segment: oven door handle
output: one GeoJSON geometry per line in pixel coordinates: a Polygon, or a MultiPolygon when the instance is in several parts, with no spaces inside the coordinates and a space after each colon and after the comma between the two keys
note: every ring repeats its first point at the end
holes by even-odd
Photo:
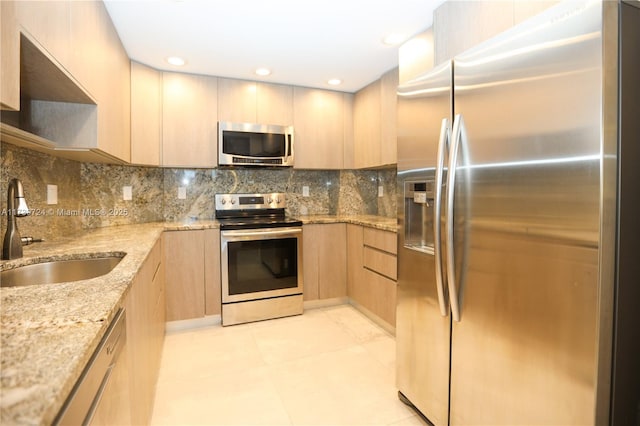
{"type": "Polygon", "coordinates": [[[302,234],[302,228],[281,228],[279,229],[248,230],[234,230],[222,231],[221,235],[226,238],[230,238],[239,237],[243,238],[247,237],[258,238],[264,239],[268,237],[280,237],[298,234],[302,234]]]}

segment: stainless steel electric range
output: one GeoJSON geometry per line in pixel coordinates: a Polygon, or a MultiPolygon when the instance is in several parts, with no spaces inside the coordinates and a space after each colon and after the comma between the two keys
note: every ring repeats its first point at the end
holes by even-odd
{"type": "Polygon", "coordinates": [[[222,326],[224,326],[294,315],[303,314],[302,229],[302,222],[286,216],[285,209],[286,205],[285,194],[279,193],[268,194],[215,194],[216,217],[220,223],[221,239],[222,326]]]}

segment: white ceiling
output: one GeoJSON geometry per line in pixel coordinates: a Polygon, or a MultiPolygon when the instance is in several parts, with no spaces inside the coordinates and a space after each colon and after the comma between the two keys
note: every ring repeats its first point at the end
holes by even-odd
{"type": "Polygon", "coordinates": [[[432,26],[432,11],[445,0],[150,0],[144,1],[124,0],[105,0],[106,7],[130,58],[158,69],[252,80],[262,80],[271,82],[355,92],[398,64],[398,48],[385,45],[380,41],[389,33],[402,33],[410,37],[432,26]],[[186,66],[176,67],[164,62],[167,56],[181,56],[187,60],[186,66]],[[269,67],[273,73],[267,77],[259,77],[253,73],[257,67],[269,67]],[[344,82],[339,86],[329,86],[327,82],[330,78],[339,78],[344,82]]]}

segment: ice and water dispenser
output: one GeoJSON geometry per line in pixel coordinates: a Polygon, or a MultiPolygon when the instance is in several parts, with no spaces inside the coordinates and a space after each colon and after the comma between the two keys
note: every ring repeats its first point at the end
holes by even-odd
{"type": "Polygon", "coordinates": [[[435,181],[425,179],[424,180],[404,181],[404,209],[405,215],[404,228],[404,246],[409,249],[431,254],[434,254],[434,232],[433,219],[435,188],[435,181]]]}

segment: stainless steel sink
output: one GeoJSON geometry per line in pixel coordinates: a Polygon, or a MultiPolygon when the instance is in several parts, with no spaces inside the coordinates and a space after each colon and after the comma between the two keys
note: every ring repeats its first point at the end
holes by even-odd
{"type": "Polygon", "coordinates": [[[118,256],[112,255],[110,256],[84,259],[60,260],[27,265],[0,272],[0,286],[7,287],[24,286],[38,284],[46,284],[68,282],[83,280],[98,277],[109,273],[121,261],[123,256],[118,256]]]}

